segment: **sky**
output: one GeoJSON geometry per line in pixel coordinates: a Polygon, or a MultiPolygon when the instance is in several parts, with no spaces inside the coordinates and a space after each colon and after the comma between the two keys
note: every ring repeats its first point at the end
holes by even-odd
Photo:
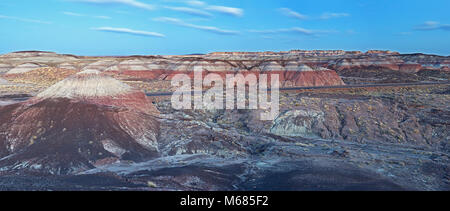
{"type": "Polygon", "coordinates": [[[296,49],[315,50],[353,50],[366,51],[372,49],[398,51],[402,53],[426,53],[450,56],[450,1],[445,0],[218,0],[0,0],[0,54],[28,50],[38,50],[69,54],[94,56],[119,55],[178,55],[204,53],[223,51],[283,51],[296,49]]]}

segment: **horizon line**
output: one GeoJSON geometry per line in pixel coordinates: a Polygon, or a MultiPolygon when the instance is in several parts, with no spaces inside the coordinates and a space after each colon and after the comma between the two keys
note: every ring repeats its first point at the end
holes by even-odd
{"type": "Polygon", "coordinates": [[[334,51],[355,52],[359,52],[363,54],[367,53],[370,51],[381,51],[390,52],[393,54],[397,53],[401,55],[416,54],[422,54],[434,56],[438,56],[449,57],[450,55],[443,55],[438,53],[424,52],[403,52],[394,50],[386,49],[381,49],[359,50],[354,50],[332,49],[301,49],[279,50],[272,50],[250,51],[244,51],[240,50],[232,51],[212,51],[205,53],[196,52],[198,53],[173,54],[126,54],[116,55],[86,54],[86,55],[70,53],[60,52],[49,50],[37,50],[22,50],[6,52],[0,52],[0,55],[4,55],[14,53],[38,52],[45,53],[54,53],[60,55],[82,56],[91,57],[121,57],[144,56],[186,56],[205,55],[217,53],[280,53],[294,51],[334,51]]]}

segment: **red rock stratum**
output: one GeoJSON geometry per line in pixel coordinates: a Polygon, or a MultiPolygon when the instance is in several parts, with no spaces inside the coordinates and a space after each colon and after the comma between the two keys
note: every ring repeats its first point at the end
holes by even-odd
{"type": "Polygon", "coordinates": [[[119,160],[141,161],[158,155],[157,139],[159,132],[159,124],[156,118],[158,114],[157,110],[143,92],[136,90],[117,80],[100,74],[95,71],[84,71],[57,83],[35,97],[22,103],[10,105],[0,108],[0,153],[1,157],[9,156],[0,161],[0,165],[12,169],[34,169],[55,174],[64,174],[92,168],[119,160]]]}

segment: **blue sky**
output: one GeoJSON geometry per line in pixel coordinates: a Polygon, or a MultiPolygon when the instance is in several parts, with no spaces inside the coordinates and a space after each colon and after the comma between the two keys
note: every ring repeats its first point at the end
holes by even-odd
{"type": "Polygon", "coordinates": [[[450,1],[446,0],[260,0],[69,0],[0,0],[0,53],[24,50],[41,50],[82,55],[124,55],[147,54],[172,55],[224,51],[280,51],[294,49],[334,49],[366,51],[370,49],[393,50],[405,53],[419,52],[450,55],[450,1]]]}

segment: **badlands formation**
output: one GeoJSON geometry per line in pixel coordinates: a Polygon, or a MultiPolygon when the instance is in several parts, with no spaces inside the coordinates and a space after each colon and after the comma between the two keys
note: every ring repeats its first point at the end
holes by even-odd
{"type": "Polygon", "coordinates": [[[121,160],[142,161],[154,157],[158,154],[158,149],[156,144],[159,132],[159,124],[157,120],[158,111],[142,91],[137,90],[115,79],[102,75],[96,70],[85,70],[57,83],[29,100],[0,108],[0,156],[5,158],[0,161],[0,165],[5,169],[17,170],[24,169],[33,169],[58,174],[66,174],[90,169],[96,166],[121,160]]]}
{"type": "MultiPolygon", "coordinates": [[[[0,75],[5,78],[28,84],[24,79],[33,75],[31,78],[37,78],[36,70],[50,68],[57,70],[50,77],[66,72],[73,72],[93,69],[125,81],[131,85],[139,85],[148,91],[160,91],[170,89],[170,80],[175,74],[184,73],[192,76],[194,67],[202,67],[204,74],[213,72],[222,76],[239,73],[257,75],[267,73],[279,74],[282,86],[286,87],[301,86],[322,86],[361,83],[415,82],[427,80],[437,80],[448,75],[450,62],[448,57],[420,54],[401,54],[389,51],[369,51],[364,53],[357,51],[305,51],[296,50],[283,52],[220,52],[201,55],[169,56],[140,56],[118,57],[90,57],[59,54],[48,52],[18,52],[0,55],[0,75]],[[141,81],[154,82],[151,86],[147,86],[141,81]]],[[[36,94],[51,85],[43,79],[41,83],[34,81],[34,87],[27,90],[36,94]]],[[[47,77],[46,72],[39,74],[47,77]]],[[[63,79],[66,75],[59,79],[63,79]]]]}
{"type": "Polygon", "coordinates": [[[404,54],[388,51],[312,51],[294,50],[282,52],[219,52],[202,55],[160,56],[88,57],[35,51],[19,52],[0,55],[0,190],[290,190],[450,190],[450,86],[450,57],[424,54],[404,54]],[[331,86],[400,83],[430,83],[426,85],[322,89],[286,91],[280,94],[280,113],[274,121],[263,121],[259,119],[262,110],[174,110],[168,97],[150,98],[144,94],[173,91],[170,80],[177,72],[193,76],[194,68],[202,67],[205,73],[216,73],[223,77],[227,74],[279,74],[282,87],[331,86]]]}

